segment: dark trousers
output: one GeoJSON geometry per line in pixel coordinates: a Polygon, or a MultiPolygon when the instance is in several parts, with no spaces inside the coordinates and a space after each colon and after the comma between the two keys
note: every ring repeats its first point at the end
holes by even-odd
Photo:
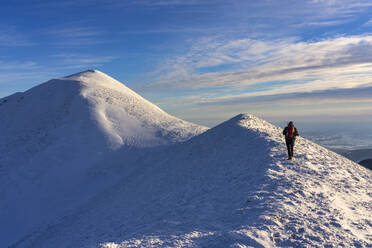
{"type": "Polygon", "coordinates": [[[293,138],[286,138],[286,142],[288,153],[288,157],[293,157],[293,150],[295,142],[295,139],[293,138]]]}

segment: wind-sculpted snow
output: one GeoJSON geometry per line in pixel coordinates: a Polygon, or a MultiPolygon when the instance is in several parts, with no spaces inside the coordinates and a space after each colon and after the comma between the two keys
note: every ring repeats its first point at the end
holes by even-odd
{"type": "Polygon", "coordinates": [[[300,137],[295,147],[295,161],[286,161],[286,150],[281,129],[251,115],[240,115],[187,141],[172,146],[153,149],[149,148],[142,150],[144,155],[135,161],[136,168],[128,171],[126,166],[120,167],[120,162],[115,165],[115,174],[121,175],[116,184],[108,187],[91,198],[68,215],[32,234],[15,247],[97,247],[110,248],[133,247],[370,247],[372,243],[372,194],[370,190],[372,175],[370,171],[345,158],[300,137]]]}
{"type": "Polygon", "coordinates": [[[140,147],[148,147],[167,144],[186,140],[197,134],[202,133],[206,128],[184,121],[169,115],[119,82],[103,73],[96,71],[89,71],[64,78],[68,80],[74,80],[82,83],[82,89],[80,94],[86,99],[93,112],[94,120],[98,122],[100,127],[109,138],[114,149],[115,148],[125,145],[140,147]]]}
{"type": "Polygon", "coordinates": [[[119,82],[99,71],[87,71],[67,77],[52,80],[24,92],[0,99],[0,130],[2,136],[0,140],[0,248],[20,239],[40,227],[67,213],[102,188],[108,186],[111,182],[102,182],[100,175],[95,172],[96,166],[108,166],[99,173],[111,173],[110,166],[115,159],[114,154],[120,148],[123,166],[136,166],[133,162],[138,154],[134,150],[145,147],[154,147],[183,141],[203,132],[206,128],[184,121],[169,115],[119,82]]]}

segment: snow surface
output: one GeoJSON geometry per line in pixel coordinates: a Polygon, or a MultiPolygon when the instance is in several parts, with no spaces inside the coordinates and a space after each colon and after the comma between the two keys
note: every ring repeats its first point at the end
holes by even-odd
{"type": "Polygon", "coordinates": [[[94,70],[90,70],[63,78],[50,80],[23,93],[19,93],[0,99],[0,129],[2,136],[0,140],[0,247],[4,247],[21,239],[41,226],[48,224],[58,216],[62,216],[91,197],[102,188],[110,185],[110,181],[103,181],[98,173],[115,172],[110,166],[117,158],[129,168],[137,166],[134,162],[138,155],[137,149],[166,145],[186,140],[206,130],[206,128],[184,121],[169,115],[116,80],[101,72],[94,70]],[[120,158],[116,157],[113,153],[120,149],[120,158]],[[97,166],[101,168],[97,173],[97,166]]]}
{"type": "Polygon", "coordinates": [[[372,180],[372,172],[333,152],[300,137],[296,141],[294,161],[287,161],[284,139],[281,133],[282,129],[251,115],[239,115],[185,142],[163,147],[135,149],[131,154],[139,154],[135,160],[126,161],[128,154],[121,148],[117,149],[113,158],[108,158],[95,168],[95,173],[105,182],[114,182],[77,206],[68,214],[53,221],[16,243],[15,247],[95,247],[110,248],[133,247],[372,247],[372,194],[370,187],[372,180]],[[105,169],[108,161],[110,170],[105,169]]]}

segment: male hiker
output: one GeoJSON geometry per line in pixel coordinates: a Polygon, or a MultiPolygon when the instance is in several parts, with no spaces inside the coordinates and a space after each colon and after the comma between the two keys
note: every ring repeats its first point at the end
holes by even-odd
{"type": "Polygon", "coordinates": [[[284,136],[285,134],[285,138],[288,152],[288,160],[292,160],[293,158],[293,150],[295,142],[296,136],[298,136],[298,132],[292,121],[291,120],[288,124],[288,126],[284,128],[283,133],[284,136]]]}

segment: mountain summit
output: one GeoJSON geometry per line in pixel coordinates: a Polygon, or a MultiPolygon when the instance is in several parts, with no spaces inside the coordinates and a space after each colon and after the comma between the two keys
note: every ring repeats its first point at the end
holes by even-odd
{"type": "Polygon", "coordinates": [[[72,81],[79,82],[81,86],[80,95],[87,101],[95,120],[99,123],[99,127],[106,135],[112,146],[116,147],[124,145],[145,147],[173,143],[189,139],[189,138],[206,130],[206,128],[184,121],[169,115],[155,105],[140,96],[121,83],[101,72],[96,70],[88,70],[59,80],[62,81],[72,81]]]}
{"type": "Polygon", "coordinates": [[[295,148],[295,161],[287,161],[284,139],[280,128],[252,115],[241,114],[185,142],[153,150],[145,150],[142,156],[135,161],[136,169],[128,173],[127,167],[121,167],[115,171],[122,176],[116,182],[75,208],[71,213],[36,231],[17,243],[17,247],[92,247],[113,248],[136,247],[367,247],[371,246],[372,220],[370,215],[372,208],[370,187],[372,180],[371,172],[343,157],[303,138],[299,137],[295,148]]]}
{"type": "Polygon", "coordinates": [[[137,149],[155,147],[184,141],[206,130],[206,128],[181,120],[166,113],[113,78],[97,70],[91,70],[58,79],[54,79],[21,93],[17,93],[0,99],[0,131],[2,135],[0,142],[0,245],[2,248],[8,242],[15,241],[40,224],[47,223],[56,216],[61,214],[80,202],[81,198],[90,196],[101,179],[92,177],[97,166],[103,166],[100,170],[108,173],[115,152],[128,155],[120,157],[125,165],[134,166],[136,164],[129,164],[129,160],[136,160],[137,149]]]}

